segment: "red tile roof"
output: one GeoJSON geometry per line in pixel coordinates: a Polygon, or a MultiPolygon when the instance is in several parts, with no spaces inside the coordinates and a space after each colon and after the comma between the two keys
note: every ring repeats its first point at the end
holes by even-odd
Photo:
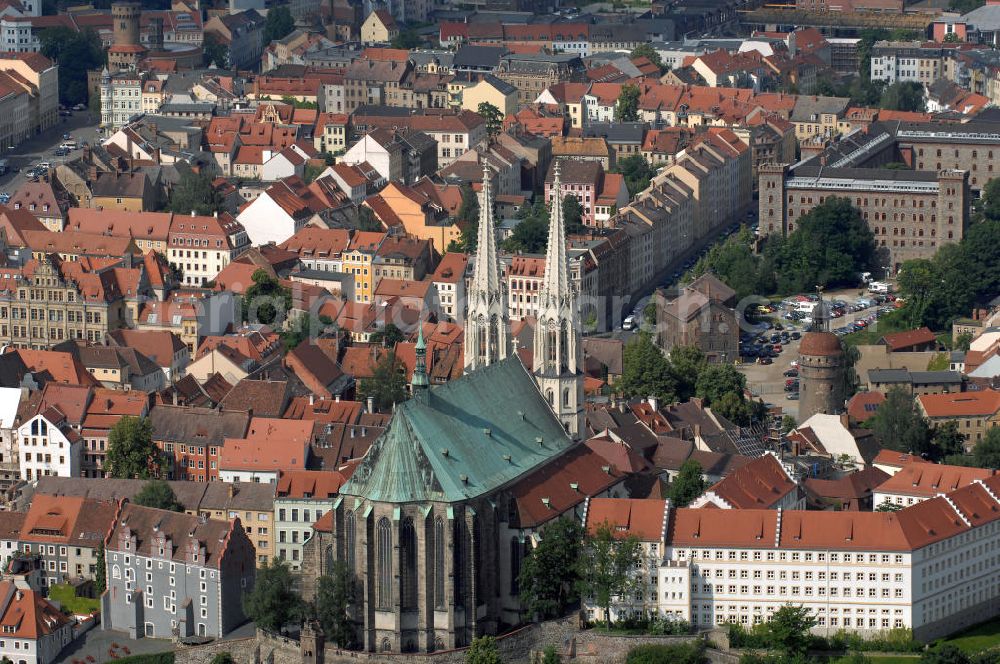
{"type": "Polygon", "coordinates": [[[600,526],[608,524],[616,535],[623,536],[634,535],[642,541],[662,542],[665,529],[667,501],[654,499],[635,499],[593,498],[588,502],[585,527],[589,533],[595,533],[600,526]]]}
{"type": "Polygon", "coordinates": [[[335,497],[348,478],[336,471],[289,470],[291,471],[280,471],[275,490],[275,498],[312,498],[319,499],[335,497]]]}
{"type": "Polygon", "coordinates": [[[966,417],[987,417],[997,414],[1000,409],[1000,392],[988,389],[983,391],[939,394],[919,395],[918,400],[927,416],[933,418],[966,417]]]}
{"type": "Polygon", "coordinates": [[[916,329],[902,332],[887,334],[882,337],[881,341],[887,345],[891,351],[897,351],[917,345],[930,344],[936,343],[936,338],[933,332],[927,326],[916,329]]]}
{"type": "Polygon", "coordinates": [[[949,493],[974,482],[987,479],[997,474],[995,470],[930,463],[913,463],[904,467],[876,488],[878,492],[911,496],[932,497],[940,493],[949,493]]]}
{"type": "Polygon", "coordinates": [[[712,493],[734,509],[767,508],[772,507],[788,494],[797,490],[797,485],[788,475],[776,457],[770,454],[765,454],[736,470],[708,489],[705,494],[712,493]]]}

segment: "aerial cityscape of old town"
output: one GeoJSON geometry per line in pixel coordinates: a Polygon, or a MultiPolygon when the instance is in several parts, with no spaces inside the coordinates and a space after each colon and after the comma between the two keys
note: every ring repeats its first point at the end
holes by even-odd
{"type": "Polygon", "coordinates": [[[0,0],[0,664],[1000,664],[1000,0],[0,0]]]}

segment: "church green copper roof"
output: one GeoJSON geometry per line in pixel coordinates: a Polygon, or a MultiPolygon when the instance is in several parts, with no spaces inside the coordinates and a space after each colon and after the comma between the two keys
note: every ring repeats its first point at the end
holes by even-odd
{"type": "Polygon", "coordinates": [[[347,484],[341,488],[341,493],[380,502],[400,503],[434,501],[457,502],[489,493],[553,458],[571,446],[572,442],[518,358],[514,356],[423,392],[396,408],[388,428],[373,444],[347,484]]]}

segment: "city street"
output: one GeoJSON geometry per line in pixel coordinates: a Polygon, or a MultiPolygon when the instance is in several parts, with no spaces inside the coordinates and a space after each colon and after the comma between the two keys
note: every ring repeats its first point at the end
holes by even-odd
{"type": "Polygon", "coordinates": [[[70,161],[78,157],[82,151],[80,147],[64,157],[56,157],[52,152],[64,141],[63,134],[68,133],[81,146],[84,140],[92,145],[101,138],[97,130],[97,122],[90,111],[73,112],[70,117],[61,117],[58,124],[20,144],[12,151],[2,156],[8,161],[9,172],[0,178],[0,192],[12,194],[27,180],[23,172],[43,161],[48,161],[54,165],[70,161]]]}

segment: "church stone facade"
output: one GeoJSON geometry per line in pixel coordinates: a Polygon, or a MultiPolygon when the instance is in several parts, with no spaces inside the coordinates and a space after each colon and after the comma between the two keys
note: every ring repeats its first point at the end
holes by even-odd
{"type": "Polygon", "coordinates": [[[314,596],[316,579],[342,560],[357,585],[351,613],[357,647],[370,652],[426,652],[468,646],[476,636],[499,633],[523,619],[517,585],[520,564],[534,534],[520,528],[517,504],[509,490],[532,473],[544,476],[575,443],[583,427],[583,395],[579,356],[582,349],[576,296],[569,280],[557,169],[546,262],[534,348],[535,365],[530,372],[510,349],[506,301],[496,248],[489,177],[485,179],[476,256],[466,324],[466,375],[441,386],[429,387],[423,377],[423,344],[418,340],[412,399],[397,406],[387,430],[372,446],[329,513],[315,525],[313,537],[304,546],[302,589],[307,600],[314,596]]]}

